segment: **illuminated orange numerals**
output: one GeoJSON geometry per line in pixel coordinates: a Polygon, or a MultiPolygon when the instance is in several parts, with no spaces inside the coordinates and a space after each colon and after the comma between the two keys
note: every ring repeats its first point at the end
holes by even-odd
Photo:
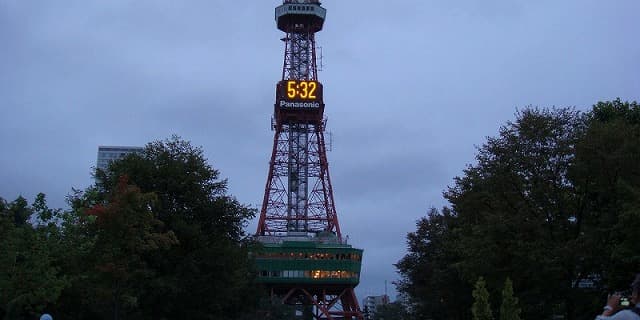
{"type": "Polygon", "coordinates": [[[315,92],[317,87],[317,83],[315,82],[309,82],[309,89],[308,98],[311,99],[315,99],[316,97],[315,92]]]}
{"type": "Polygon", "coordinates": [[[288,81],[287,84],[287,94],[288,98],[292,99],[295,98],[296,94],[296,90],[297,91],[295,87],[296,86],[296,82],[294,81],[288,81]]]}
{"type": "Polygon", "coordinates": [[[287,83],[286,94],[289,99],[294,99],[296,98],[308,100],[311,99],[316,99],[317,97],[316,93],[318,86],[317,82],[313,81],[304,81],[289,80],[287,83]]]}
{"type": "Polygon", "coordinates": [[[301,90],[299,94],[300,98],[305,99],[307,98],[308,94],[308,83],[304,81],[301,81],[299,87],[300,85],[301,90]]]}

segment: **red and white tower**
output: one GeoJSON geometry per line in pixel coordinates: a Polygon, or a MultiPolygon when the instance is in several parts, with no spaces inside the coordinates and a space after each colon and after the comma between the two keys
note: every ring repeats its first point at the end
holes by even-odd
{"type": "Polygon", "coordinates": [[[343,241],[335,207],[328,165],[324,136],[326,121],[324,117],[323,85],[318,81],[315,34],[322,29],[326,13],[318,0],[284,0],[283,4],[275,9],[277,27],[285,33],[282,39],[285,45],[282,79],[277,83],[272,128],[275,132],[269,169],[256,237],[263,245],[262,251],[255,253],[257,280],[269,290],[273,301],[293,306],[310,314],[315,319],[363,319],[354,291],[359,282],[363,250],[355,248],[343,241]]]}
{"type": "Polygon", "coordinates": [[[331,232],[341,239],[341,233],[337,218],[328,166],[324,136],[326,121],[324,117],[323,86],[318,80],[316,57],[315,33],[322,29],[326,10],[320,6],[320,2],[311,0],[285,0],[283,5],[276,8],[276,18],[279,29],[285,32],[284,41],[285,49],[282,79],[276,86],[276,100],[272,122],[272,128],[275,132],[269,171],[257,232],[258,235],[284,235],[294,232],[331,232]]]}

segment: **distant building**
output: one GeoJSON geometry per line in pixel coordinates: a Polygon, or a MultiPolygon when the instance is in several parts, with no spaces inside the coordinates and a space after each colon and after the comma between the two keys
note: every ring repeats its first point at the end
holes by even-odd
{"type": "Polygon", "coordinates": [[[106,170],[110,162],[123,158],[129,154],[134,153],[141,153],[143,149],[142,147],[124,146],[99,146],[98,149],[97,162],[96,169],[106,170]]]}
{"type": "Polygon", "coordinates": [[[381,306],[385,305],[389,303],[389,297],[386,295],[382,295],[378,296],[368,296],[363,299],[362,307],[363,311],[364,318],[367,320],[373,320],[377,309],[381,306]]]}

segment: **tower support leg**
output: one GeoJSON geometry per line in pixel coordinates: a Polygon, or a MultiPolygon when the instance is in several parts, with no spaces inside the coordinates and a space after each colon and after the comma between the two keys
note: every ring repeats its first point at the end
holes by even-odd
{"type": "Polygon", "coordinates": [[[304,287],[292,287],[284,295],[278,296],[272,289],[272,301],[279,301],[284,304],[303,306],[310,306],[313,308],[312,313],[315,320],[365,320],[360,310],[355,294],[354,289],[350,287],[344,288],[337,291],[333,287],[329,290],[322,288],[318,288],[311,290],[304,287]]]}

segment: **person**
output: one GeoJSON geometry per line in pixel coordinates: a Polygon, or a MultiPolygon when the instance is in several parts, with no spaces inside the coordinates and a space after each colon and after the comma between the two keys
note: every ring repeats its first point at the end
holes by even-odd
{"type": "Polygon", "coordinates": [[[640,274],[637,274],[635,280],[632,282],[631,287],[632,293],[630,299],[630,304],[631,308],[624,309],[620,304],[621,296],[619,293],[615,293],[609,296],[607,303],[601,315],[596,316],[596,320],[640,320],[640,274]]]}

